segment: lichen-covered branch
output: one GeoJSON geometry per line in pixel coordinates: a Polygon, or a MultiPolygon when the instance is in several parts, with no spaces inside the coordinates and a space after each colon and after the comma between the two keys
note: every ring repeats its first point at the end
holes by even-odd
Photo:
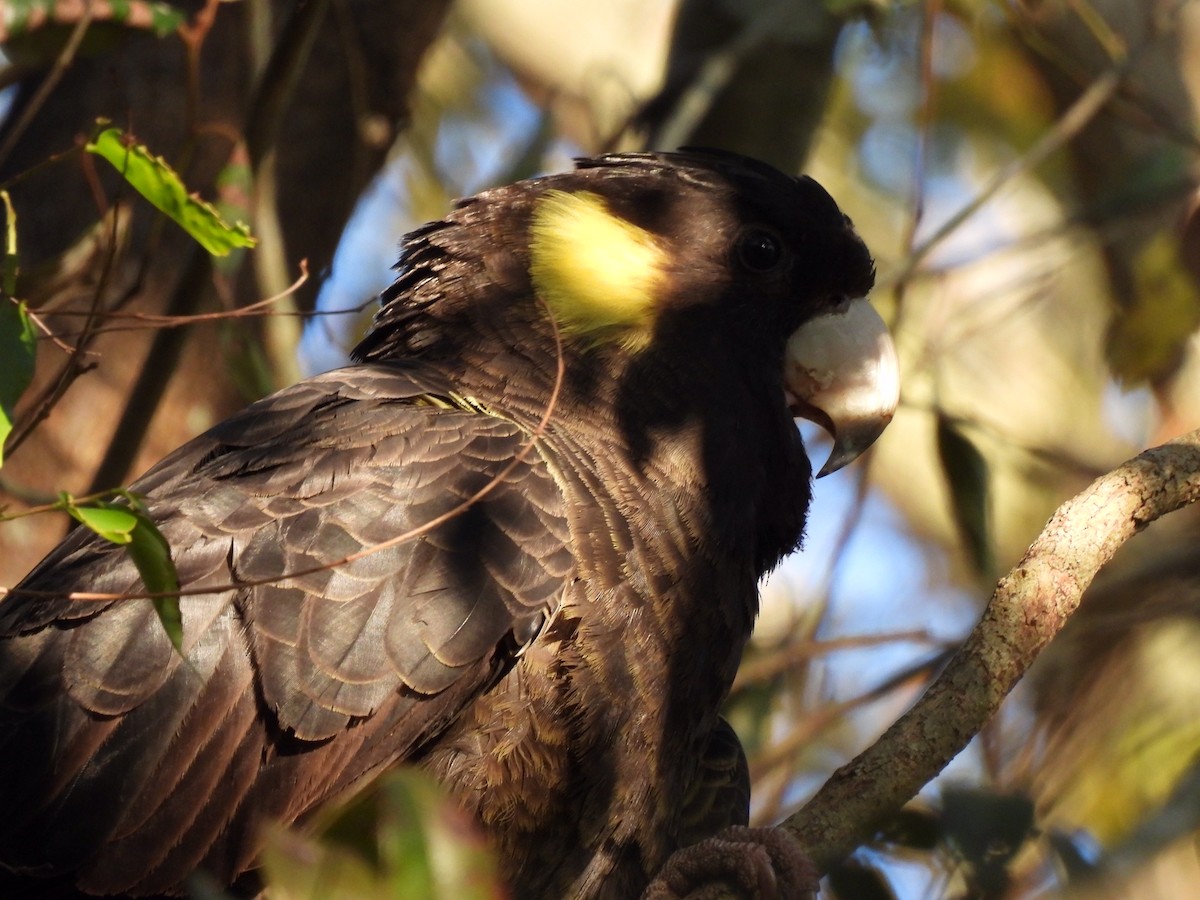
{"type": "Polygon", "coordinates": [[[921,699],[872,746],[836,772],[808,804],[783,825],[805,845],[819,868],[824,871],[870,837],[878,823],[914,796],[979,732],[1042,650],[1077,607],[1084,590],[1122,544],[1155,519],[1200,499],[1200,430],[1143,453],[1100,478],[1058,510],[1018,565],[999,582],[979,624],[921,699]]]}

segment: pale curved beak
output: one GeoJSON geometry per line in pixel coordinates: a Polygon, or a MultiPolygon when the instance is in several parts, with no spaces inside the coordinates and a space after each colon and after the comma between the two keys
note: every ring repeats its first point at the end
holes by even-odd
{"type": "Polygon", "coordinates": [[[865,298],[854,299],[840,311],[822,316],[802,325],[788,340],[785,367],[785,383],[792,415],[812,420],[830,433],[834,440],[832,452],[816,477],[832,473],[855,459],[876,440],[893,417],[899,398],[899,370],[895,348],[884,321],[865,298]]]}

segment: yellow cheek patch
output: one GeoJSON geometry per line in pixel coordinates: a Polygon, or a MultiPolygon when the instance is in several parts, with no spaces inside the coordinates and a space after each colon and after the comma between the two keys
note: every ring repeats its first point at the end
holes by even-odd
{"type": "Polygon", "coordinates": [[[566,192],[554,190],[547,192],[534,210],[531,227],[531,278],[536,291],[548,305],[561,328],[569,334],[591,336],[598,341],[614,339],[633,349],[648,342],[666,278],[666,254],[653,234],[611,213],[600,196],[590,192],[566,192]]]}

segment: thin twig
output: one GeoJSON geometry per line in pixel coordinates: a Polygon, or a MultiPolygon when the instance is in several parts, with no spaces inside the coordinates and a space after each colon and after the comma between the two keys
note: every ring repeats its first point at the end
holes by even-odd
{"type": "MultiPolygon", "coordinates": [[[[902,239],[906,254],[913,255],[917,237],[926,212],[925,197],[926,166],[931,134],[935,119],[937,83],[933,67],[933,52],[936,24],[941,16],[941,0],[933,0],[922,5],[922,23],[919,44],[919,69],[920,101],[917,111],[917,124],[912,171],[911,210],[902,239]]],[[[894,290],[895,312],[889,327],[895,335],[902,332],[908,307],[905,301],[913,269],[909,268],[896,280],[894,290]]]]}
{"type": "Polygon", "coordinates": [[[804,640],[786,644],[762,656],[743,662],[739,669],[731,690],[733,694],[790,671],[799,663],[813,658],[847,650],[859,649],[895,643],[936,643],[935,639],[925,630],[909,631],[874,634],[849,635],[836,638],[817,640],[804,640]]]}
{"type": "Polygon", "coordinates": [[[894,281],[902,283],[908,279],[924,259],[939,245],[1013,180],[1033,170],[1078,134],[1114,96],[1126,71],[1124,66],[1115,65],[1099,75],[1079,98],[1061,116],[1055,126],[1044,134],[1027,153],[995,172],[976,195],[909,255],[900,272],[893,276],[894,281]]]}
{"type": "MultiPolygon", "coordinates": [[[[275,295],[245,306],[205,313],[197,313],[185,315],[170,315],[134,312],[112,312],[98,314],[97,318],[106,321],[131,321],[145,328],[172,328],[244,318],[263,317],[277,315],[309,318],[325,315],[344,315],[359,312],[370,303],[376,302],[374,298],[365,302],[356,309],[350,308],[318,312],[278,311],[269,309],[293,294],[309,279],[307,260],[301,260],[299,266],[301,273],[287,288],[275,295]]],[[[96,329],[95,334],[134,330],[132,326],[125,328],[120,327],[96,329]]],[[[57,315],[63,318],[89,314],[63,311],[57,315]]],[[[61,344],[54,335],[47,332],[47,337],[61,344]]],[[[66,350],[74,350],[67,345],[66,350]]]]}
{"type": "Polygon", "coordinates": [[[765,775],[771,768],[790,761],[798,751],[811,744],[816,736],[829,727],[843,721],[847,712],[878,700],[910,684],[915,680],[926,681],[945,659],[947,653],[938,653],[924,658],[887,677],[883,682],[850,699],[830,704],[814,711],[800,722],[783,738],[767,747],[750,762],[750,774],[752,783],[765,775]]]}

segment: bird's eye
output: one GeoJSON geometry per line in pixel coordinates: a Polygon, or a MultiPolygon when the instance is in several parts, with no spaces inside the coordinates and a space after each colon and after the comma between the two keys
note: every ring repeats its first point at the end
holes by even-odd
{"type": "Polygon", "coordinates": [[[753,227],[745,230],[739,238],[736,249],[739,261],[749,270],[759,273],[769,272],[778,266],[783,257],[783,248],[781,239],[772,231],[759,227],[753,227]]]}

